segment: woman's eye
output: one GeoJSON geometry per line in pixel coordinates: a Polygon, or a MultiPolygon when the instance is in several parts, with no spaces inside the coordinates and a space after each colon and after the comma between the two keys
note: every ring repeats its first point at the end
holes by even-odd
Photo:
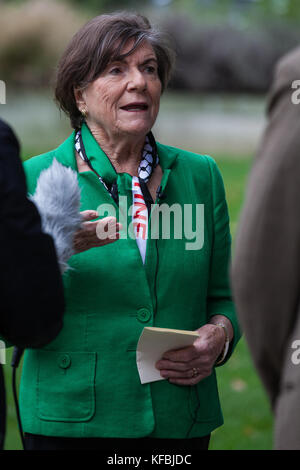
{"type": "Polygon", "coordinates": [[[156,68],[153,66],[147,66],[146,68],[146,72],[151,74],[155,74],[156,72],[156,68]]]}
{"type": "Polygon", "coordinates": [[[119,67],[115,67],[110,70],[110,74],[115,75],[119,75],[117,74],[121,73],[121,69],[119,67]]]}

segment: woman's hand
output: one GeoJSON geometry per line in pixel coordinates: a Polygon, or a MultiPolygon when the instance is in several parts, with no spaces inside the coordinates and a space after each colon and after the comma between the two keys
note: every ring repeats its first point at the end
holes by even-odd
{"type": "Polygon", "coordinates": [[[195,341],[192,346],[177,350],[172,350],[165,352],[161,360],[156,363],[156,367],[160,370],[161,376],[169,380],[169,382],[180,385],[194,385],[211,374],[215,363],[222,351],[226,340],[225,333],[222,327],[211,324],[207,324],[197,330],[200,336],[195,341]]]}
{"type": "Polygon", "coordinates": [[[119,232],[122,228],[121,224],[117,222],[116,218],[111,216],[92,222],[92,220],[98,217],[97,211],[91,210],[81,212],[84,221],[81,229],[76,232],[74,237],[73,246],[76,254],[90,249],[91,248],[103,246],[114,242],[119,239],[119,232]]]}

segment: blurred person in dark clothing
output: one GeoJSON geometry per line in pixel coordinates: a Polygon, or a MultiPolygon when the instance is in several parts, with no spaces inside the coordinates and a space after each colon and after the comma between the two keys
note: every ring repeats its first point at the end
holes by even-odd
{"type": "MultiPolygon", "coordinates": [[[[42,232],[40,215],[34,204],[27,197],[25,176],[19,156],[19,144],[12,130],[7,124],[0,120],[0,267],[0,293],[1,297],[0,316],[0,334],[6,343],[15,345],[20,348],[33,348],[40,347],[53,340],[62,328],[64,307],[64,298],[62,281],[53,240],[48,234],[42,232]]],[[[3,372],[0,363],[0,449],[3,448],[5,429],[5,394],[3,372]]]]}
{"type": "Polygon", "coordinates": [[[300,77],[300,46],[279,60],[277,64],[268,102],[268,123],[250,177],[246,201],[243,211],[237,236],[232,274],[233,291],[238,312],[238,316],[259,374],[268,394],[275,417],[274,445],[276,449],[300,449],[300,373],[299,362],[300,328],[300,118],[299,89],[295,88],[300,77]]]}

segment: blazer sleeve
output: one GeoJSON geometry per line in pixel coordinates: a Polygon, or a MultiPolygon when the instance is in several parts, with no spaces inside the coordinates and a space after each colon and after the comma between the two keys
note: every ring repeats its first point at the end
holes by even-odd
{"type": "Polygon", "coordinates": [[[231,238],[229,226],[229,218],[223,181],[219,170],[213,159],[207,157],[210,169],[212,193],[212,215],[213,235],[211,255],[210,274],[208,288],[207,303],[209,319],[215,315],[225,315],[230,321],[233,328],[234,336],[225,360],[222,364],[228,360],[241,336],[234,305],[231,294],[229,275],[229,269],[231,253],[231,238]]]}
{"type": "MultiPolygon", "coordinates": [[[[283,62],[277,69],[270,95],[268,122],[250,176],[245,203],[240,220],[235,247],[235,254],[231,276],[235,301],[237,306],[239,319],[243,328],[256,367],[274,408],[280,388],[282,370],[285,357],[290,348],[289,337],[294,327],[299,308],[300,262],[300,214],[299,209],[300,191],[300,105],[293,104],[291,98],[291,83],[297,76],[290,73],[289,63],[283,62]],[[283,77],[286,77],[285,86],[282,86],[283,77]]],[[[298,64],[300,56],[299,49],[298,64]]]]}
{"type": "Polygon", "coordinates": [[[64,308],[64,298],[62,281],[56,257],[55,249],[51,237],[42,232],[39,213],[33,203],[28,200],[24,173],[20,159],[18,142],[9,127],[0,123],[0,230],[0,286],[1,298],[0,333],[4,340],[19,347],[41,347],[55,338],[62,326],[62,320],[64,308]]]}

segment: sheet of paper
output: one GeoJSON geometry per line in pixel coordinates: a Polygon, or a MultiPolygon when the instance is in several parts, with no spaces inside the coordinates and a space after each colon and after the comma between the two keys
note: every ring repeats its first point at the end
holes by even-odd
{"type": "Polygon", "coordinates": [[[136,356],[137,366],[140,378],[142,384],[160,380],[165,380],[160,374],[160,372],[156,369],[155,364],[167,350],[178,349],[192,345],[199,335],[198,333],[194,331],[178,330],[152,327],[145,327],[143,330],[138,342],[136,356]]]}

